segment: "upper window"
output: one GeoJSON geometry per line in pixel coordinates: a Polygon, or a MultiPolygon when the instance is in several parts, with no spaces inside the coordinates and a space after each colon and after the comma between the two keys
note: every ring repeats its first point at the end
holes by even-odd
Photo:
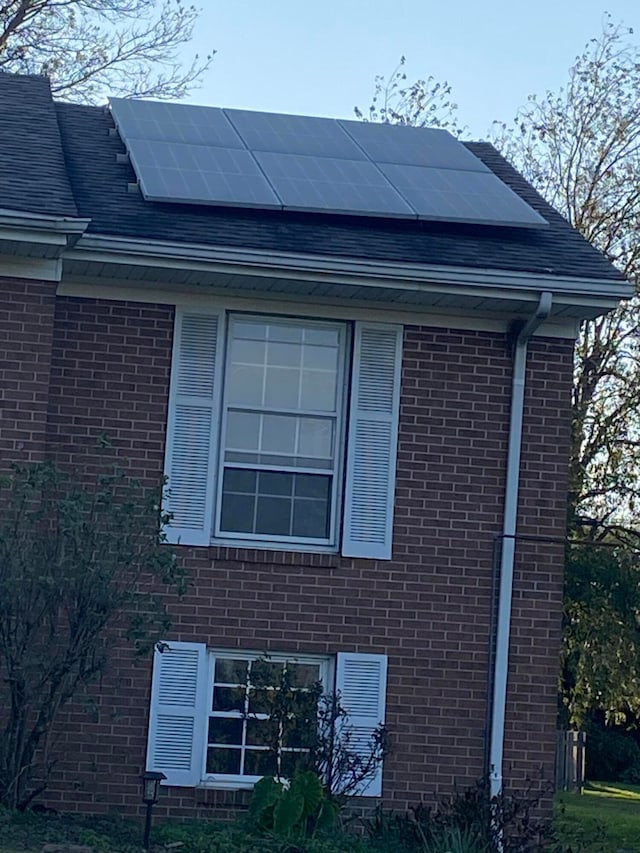
{"type": "Polygon", "coordinates": [[[231,316],[229,322],[224,380],[222,435],[220,461],[217,535],[242,538],[277,539],[318,544],[335,543],[336,509],[339,495],[341,450],[346,327],[342,326],[281,319],[266,321],[260,318],[231,316]]]}
{"type": "Polygon", "coordinates": [[[402,328],[386,324],[334,322],[312,319],[218,311],[200,314],[177,309],[167,439],[168,507],[172,517],[168,532],[170,541],[190,545],[206,545],[217,542],[316,550],[341,550],[344,555],[390,559],[391,550],[400,382],[402,328]]]}

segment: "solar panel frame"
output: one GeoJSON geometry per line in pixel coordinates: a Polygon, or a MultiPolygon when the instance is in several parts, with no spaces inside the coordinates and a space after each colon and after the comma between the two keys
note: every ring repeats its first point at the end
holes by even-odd
{"type": "Polygon", "coordinates": [[[318,158],[272,152],[255,152],[256,159],[281,201],[284,209],[303,211],[319,211],[345,215],[383,216],[391,218],[417,218],[417,213],[407,201],[403,198],[374,164],[367,161],[347,161],[335,158],[318,158]],[[344,178],[340,180],[342,171],[344,178]]]}

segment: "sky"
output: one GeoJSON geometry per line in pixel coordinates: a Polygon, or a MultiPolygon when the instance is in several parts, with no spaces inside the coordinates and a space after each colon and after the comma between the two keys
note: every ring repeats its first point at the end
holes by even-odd
{"type": "Polygon", "coordinates": [[[494,120],[510,121],[529,94],[558,89],[566,81],[568,70],[588,40],[601,34],[605,10],[617,21],[634,28],[640,41],[640,1],[632,0],[387,0],[199,0],[203,9],[191,49],[203,54],[216,49],[214,61],[201,86],[185,100],[197,104],[353,119],[354,105],[366,109],[371,102],[376,74],[388,77],[404,54],[408,81],[430,76],[450,84],[465,138],[485,139],[494,120]]]}

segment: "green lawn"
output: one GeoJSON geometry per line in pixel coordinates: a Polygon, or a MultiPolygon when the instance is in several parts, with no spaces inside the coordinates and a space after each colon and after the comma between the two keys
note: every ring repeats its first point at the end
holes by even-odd
{"type": "Polygon", "coordinates": [[[621,849],[640,853],[640,786],[626,785],[619,783],[595,783],[588,783],[582,795],[565,793],[558,795],[556,826],[563,840],[589,853],[615,853],[621,849]]]}

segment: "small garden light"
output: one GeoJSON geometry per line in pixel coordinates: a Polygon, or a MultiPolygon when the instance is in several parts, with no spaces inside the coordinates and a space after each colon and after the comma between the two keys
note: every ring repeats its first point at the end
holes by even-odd
{"type": "Polygon", "coordinates": [[[149,849],[149,843],[151,827],[152,808],[158,800],[160,782],[168,777],[163,773],[155,771],[145,771],[141,776],[143,784],[143,801],[146,806],[146,816],[143,845],[145,849],[149,849]]]}

